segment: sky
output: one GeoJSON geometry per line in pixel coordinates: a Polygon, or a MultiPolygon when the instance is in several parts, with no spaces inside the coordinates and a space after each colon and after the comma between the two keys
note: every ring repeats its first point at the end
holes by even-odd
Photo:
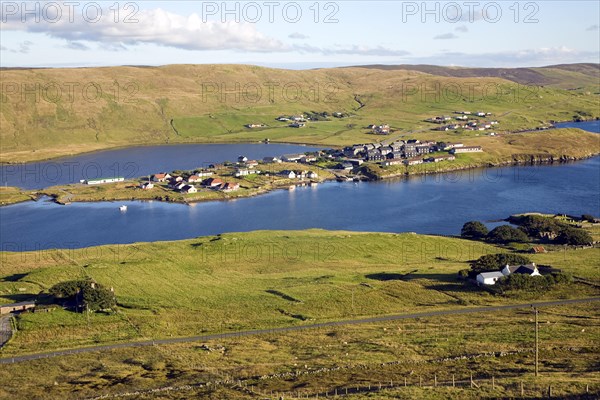
{"type": "Polygon", "coordinates": [[[565,63],[600,62],[600,2],[596,1],[403,1],[118,1],[50,1],[28,2],[2,0],[0,4],[0,67],[76,67],[132,65],[201,64],[237,63],[296,69],[373,64],[426,64],[474,67],[531,67],[565,63]]]}

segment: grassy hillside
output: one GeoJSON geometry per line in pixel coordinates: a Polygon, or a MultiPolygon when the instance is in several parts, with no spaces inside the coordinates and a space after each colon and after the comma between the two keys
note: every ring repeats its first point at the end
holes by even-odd
{"type": "MultiPolygon", "coordinates": [[[[2,253],[3,267],[0,279],[0,303],[30,298],[60,281],[86,276],[115,289],[120,306],[118,314],[79,314],[63,310],[22,314],[18,319],[19,330],[0,356],[105,343],[279,326],[289,326],[364,316],[525,302],[538,300],[598,296],[598,249],[558,250],[531,256],[534,262],[554,266],[588,280],[587,284],[575,284],[544,294],[523,293],[515,297],[496,296],[457,280],[457,271],[482,254],[509,251],[495,246],[460,239],[408,234],[387,234],[312,230],[240,233],[199,238],[187,241],[107,246],[77,250],[54,250],[25,253],[2,253]]],[[[349,398],[441,398],[470,399],[520,396],[519,385],[524,380],[526,398],[537,398],[551,383],[556,396],[585,392],[586,383],[594,394],[598,392],[597,359],[598,307],[596,303],[544,308],[540,312],[540,379],[533,380],[532,315],[530,310],[501,311],[485,314],[441,316],[363,325],[321,328],[304,331],[135,348],[126,348],[17,363],[0,369],[0,398],[80,398],[172,387],[166,392],[136,396],[142,398],[186,399],[194,397],[224,399],[279,398],[269,392],[303,393],[324,398],[324,393],[388,382],[402,383],[398,389],[349,398]],[[435,375],[440,383],[468,379],[471,373],[477,381],[478,390],[453,388],[418,388],[419,382],[432,387],[435,375]],[[402,388],[405,377],[409,387],[402,388]]]]}
{"type": "MultiPolygon", "coordinates": [[[[583,297],[599,293],[594,287],[582,286],[575,291],[568,287],[543,295],[525,295],[514,299],[493,296],[485,291],[467,287],[457,279],[457,271],[468,267],[467,262],[484,254],[507,251],[496,246],[459,239],[408,234],[381,234],[311,230],[295,232],[259,232],[221,235],[184,241],[108,246],[77,250],[55,250],[27,253],[3,253],[3,268],[0,280],[0,303],[27,299],[61,281],[89,277],[108,287],[114,287],[120,306],[120,313],[83,315],[61,310],[45,313],[23,314],[19,319],[19,334],[4,351],[5,355],[132,339],[186,336],[215,332],[291,325],[356,317],[429,310],[470,305],[488,305],[533,299],[583,297]]],[[[600,248],[531,256],[534,261],[539,260],[591,280],[598,280],[597,265],[593,262],[600,254],[600,248]]]]}
{"type": "Polygon", "coordinates": [[[536,74],[555,73],[556,86],[529,86],[509,80],[506,76],[472,77],[439,76],[412,70],[389,70],[358,68],[345,68],[296,71],[239,65],[172,65],[161,67],[117,67],[101,68],[0,70],[2,83],[0,122],[1,162],[29,161],[113,147],[140,144],[203,142],[243,142],[264,140],[340,146],[357,142],[369,142],[375,140],[365,127],[374,123],[388,123],[399,133],[426,131],[433,127],[422,119],[462,109],[491,112],[500,122],[499,132],[531,128],[546,124],[551,120],[570,120],[577,111],[598,117],[598,90],[582,91],[563,90],[556,87],[587,86],[594,84],[588,70],[538,69],[536,74]],[[281,115],[298,114],[307,111],[348,112],[352,117],[311,123],[306,128],[294,129],[274,119],[281,115]],[[251,129],[243,127],[249,123],[266,123],[267,128],[251,129]]]}

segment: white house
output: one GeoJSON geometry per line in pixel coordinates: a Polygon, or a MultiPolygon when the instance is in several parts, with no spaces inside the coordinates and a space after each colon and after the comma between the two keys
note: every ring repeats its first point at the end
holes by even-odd
{"type": "Polygon", "coordinates": [[[507,264],[501,271],[504,276],[507,276],[514,273],[525,274],[532,276],[541,276],[535,263],[531,263],[531,264],[511,266],[507,264]]]}
{"type": "Polygon", "coordinates": [[[171,175],[167,173],[157,173],[152,176],[152,180],[156,182],[163,182],[171,178],[171,175]]]}
{"type": "Polygon", "coordinates": [[[281,160],[277,157],[264,157],[263,159],[263,163],[281,163],[281,160]]]}
{"type": "Polygon", "coordinates": [[[476,276],[476,279],[479,284],[488,285],[494,285],[498,280],[499,279],[504,277],[503,273],[499,271],[494,271],[492,272],[485,272],[481,273],[476,276]]]}
{"type": "Polygon", "coordinates": [[[293,171],[288,170],[284,170],[279,173],[280,175],[290,179],[292,179],[296,178],[296,173],[293,171]]]}
{"type": "Polygon", "coordinates": [[[181,190],[182,193],[197,193],[197,190],[195,186],[191,185],[186,185],[182,187],[181,190]]]}
{"type": "Polygon", "coordinates": [[[303,154],[286,154],[281,157],[282,160],[286,162],[297,162],[301,160],[301,159],[306,156],[303,154]]]}
{"type": "Polygon", "coordinates": [[[154,184],[152,182],[148,181],[149,182],[142,183],[140,186],[140,188],[145,190],[149,190],[154,188],[154,184]]]}

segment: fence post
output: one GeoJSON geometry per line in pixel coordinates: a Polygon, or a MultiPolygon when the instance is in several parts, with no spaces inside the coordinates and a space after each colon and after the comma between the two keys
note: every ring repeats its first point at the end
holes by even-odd
{"type": "Polygon", "coordinates": [[[438,375],[434,374],[434,387],[437,387],[437,376],[438,375]]]}
{"type": "Polygon", "coordinates": [[[495,389],[495,380],[493,375],[492,378],[492,389],[495,389]]]}
{"type": "Polygon", "coordinates": [[[473,387],[473,375],[471,372],[470,377],[470,385],[472,389],[473,387]]]}
{"type": "MultiPolygon", "coordinates": [[[[407,384],[407,379],[408,378],[404,377],[404,385],[406,388],[407,384]]],[[[14,358],[13,361],[14,363],[14,358]]]]}
{"type": "Polygon", "coordinates": [[[419,380],[419,387],[422,387],[422,378],[420,375],[419,380]]]}
{"type": "Polygon", "coordinates": [[[521,393],[521,397],[525,396],[524,395],[524,390],[523,381],[520,382],[521,393]]]}
{"type": "Polygon", "coordinates": [[[455,387],[455,376],[453,373],[452,378],[452,386],[455,387]]]}

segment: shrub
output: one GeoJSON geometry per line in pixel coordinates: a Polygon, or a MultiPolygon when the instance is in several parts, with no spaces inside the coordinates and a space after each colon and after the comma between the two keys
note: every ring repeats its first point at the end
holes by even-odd
{"type": "Polygon", "coordinates": [[[458,271],[458,275],[459,279],[467,279],[469,276],[470,270],[466,269],[463,269],[458,271]]]}
{"type": "Polygon", "coordinates": [[[80,280],[75,280],[58,283],[49,289],[49,293],[56,299],[75,302],[83,305],[91,311],[113,308],[116,304],[116,297],[112,291],[99,284],[94,282],[90,279],[82,279],[80,280]]]}
{"type": "Polygon", "coordinates": [[[90,284],[92,280],[75,280],[63,282],[57,284],[53,286],[49,289],[49,293],[53,296],[58,299],[65,299],[67,300],[75,297],[85,286],[90,284]]]}
{"type": "Polygon", "coordinates": [[[559,236],[556,238],[556,242],[563,244],[572,245],[590,245],[593,243],[593,239],[589,233],[583,229],[575,228],[567,228],[563,229],[559,236]]]}
{"type": "Polygon", "coordinates": [[[515,265],[529,264],[531,260],[527,257],[522,255],[509,253],[500,253],[498,254],[491,254],[482,256],[471,264],[470,276],[475,276],[481,272],[492,271],[496,271],[502,269],[506,264],[515,265]]]}
{"type": "Polygon", "coordinates": [[[557,273],[553,273],[549,275],[536,276],[532,276],[525,274],[512,274],[498,281],[498,284],[501,289],[508,290],[525,290],[531,292],[540,292],[548,290],[554,286],[564,285],[572,282],[572,277],[564,273],[561,272],[557,273]]]}
{"type": "Polygon", "coordinates": [[[513,227],[509,225],[502,225],[493,229],[487,236],[488,240],[494,243],[499,243],[522,242],[527,242],[529,239],[527,235],[521,230],[513,227]]]}
{"type": "Polygon", "coordinates": [[[461,230],[461,236],[467,238],[479,239],[483,238],[487,236],[489,232],[486,226],[482,223],[478,221],[471,221],[464,224],[461,230]]]}
{"type": "Polygon", "coordinates": [[[595,222],[595,217],[592,215],[588,214],[584,214],[581,216],[582,220],[584,220],[592,223],[595,222]]]}

